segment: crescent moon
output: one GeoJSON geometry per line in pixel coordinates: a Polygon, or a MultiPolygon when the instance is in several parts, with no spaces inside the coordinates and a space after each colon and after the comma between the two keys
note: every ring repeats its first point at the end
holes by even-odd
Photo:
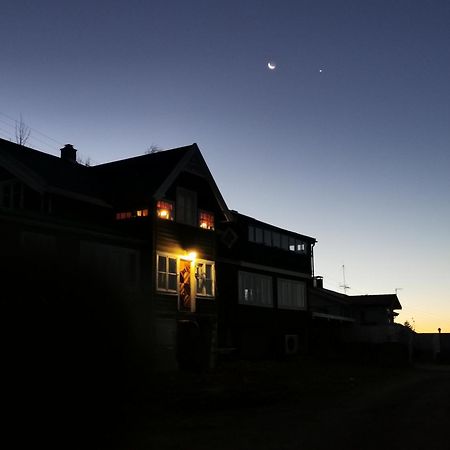
{"type": "Polygon", "coordinates": [[[273,62],[268,62],[267,66],[270,70],[274,70],[276,68],[276,64],[273,62]]]}

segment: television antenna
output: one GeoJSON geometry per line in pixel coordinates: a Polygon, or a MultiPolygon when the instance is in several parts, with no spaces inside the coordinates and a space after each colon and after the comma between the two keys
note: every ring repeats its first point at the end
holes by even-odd
{"type": "Polygon", "coordinates": [[[347,289],[351,289],[350,288],[346,283],[345,274],[345,265],[342,265],[343,279],[343,284],[339,286],[344,289],[345,296],[347,293],[347,289]]]}

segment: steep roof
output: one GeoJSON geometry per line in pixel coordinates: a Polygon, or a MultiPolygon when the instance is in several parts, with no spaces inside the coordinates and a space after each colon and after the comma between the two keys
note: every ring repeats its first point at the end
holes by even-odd
{"type": "Polygon", "coordinates": [[[111,162],[94,166],[90,168],[95,175],[98,181],[98,189],[102,196],[113,202],[118,201],[125,200],[131,197],[138,201],[151,198],[172,172],[181,162],[186,155],[193,149],[192,145],[175,149],[153,153],[111,162]]]}
{"type": "Polygon", "coordinates": [[[98,197],[97,192],[96,181],[91,175],[90,168],[76,163],[71,162],[49,154],[2,139],[0,139],[0,165],[4,167],[15,176],[22,180],[33,188],[40,192],[48,192],[55,193],[82,200],[99,204],[103,206],[108,206],[105,202],[98,197]]]}
{"type": "Polygon", "coordinates": [[[182,171],[190,172],[204,177],[211,188],[218,203],[227,220],[231,220],[231,214],[196,143],[191,145],[139,156],[95,166],[91,169],[98,179],[102,196],[112,202],[120,202],[132,198],[137,202],[146,201],[150,198],[158,199],[163,198],[169,188],[182,171]]]}
{"type": "Polygon", "coordinates": [[[120,160],[89,167],[76,163],[1,139],[0,140],[0,164],[13,174],[40,192],[52,192],[107,206],[122,202],[127,202],[131,198],[137,202],[147,201],[151,198],[158,199],[163,197],[166,191],[173,183],[178,175],[184,170],[204,177],[210,186],[223,213],[227,219],[231,221],[231,215],[221,194],[196,143],[191,145],[173,149],[120,160]]]}

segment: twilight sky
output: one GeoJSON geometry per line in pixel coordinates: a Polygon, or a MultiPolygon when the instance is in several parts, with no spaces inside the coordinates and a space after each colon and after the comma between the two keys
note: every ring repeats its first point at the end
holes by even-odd
{"type": "Polygon", "coordinates": [[[450,2],[446,0],[130,0],[77,0],[2,0],[0,19],[1,58],[0,63],[0,137],[14,140],[14,120],[21,115],[32,131],[27,145],[58,156],[62,144],[73,143],[81,156],[95,164],[142,154],[152,144],[164,149],[197,142],[229,207],[267,222],[316,238],[316,275],[323,275],[325,287],[342,292],[344,264],[348,294],[397,293],[403,308],[397,322],[414,321],[417,331],[450,332],[450,2]],[[269,61],[277,62],[276,70],[266,68],[269,61]]]}

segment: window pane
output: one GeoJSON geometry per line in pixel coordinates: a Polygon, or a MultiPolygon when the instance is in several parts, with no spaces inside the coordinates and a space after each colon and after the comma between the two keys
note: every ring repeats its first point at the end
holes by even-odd
{"type": "Polygon", "coordinates": [[[175,274],[169,274],[168,277],[168,289],[172,291],[176,291],[177,289],[177,275],[175,274]]]}
{"type": "Polygon", "coordinates": [[[295,239],[291,237],[289,237],[289,249],[290,251],[294,251],[296,250],[295,243],[295,239]]]}
{"type": "Polygon", "coordinates": [[[213,285],[212,280],[205,280],[204,286],[205,294],[208,295],[212,296],[213,294],[213,285]]]}
{"type": "Polygon", "coordinates": [[[264,233],[264,244],[268,246],[272,246],[272,234],[270,230],[266,230],[265,228],[264,233]]]}
{"type": "Polygon", "coordinates": [[[272,232],[272,240],[273,246],[279,248],[281,245],[281,238],[280,234],[276,232],[272,232]]]}
{"type": "Polygon", "coordinates": [[[278,302],[279,308],[284,309],[304,309],[306,305],[305,296],[305,283],[303,282],[294,280],[278,279],[278,302]]]}
{"type": "Polygon", "coordinates": [[[158,273],[158,285],[157,287],[161,289],[166,289],[167,287],[167,277],[166,273],[158,273]]]}
{"type": "Polygon", "coordinates": [[[281,238],[282,248],[285,250],[289,250],[289,240],[287,235],[282,235],[281,238]]]}
{"type": "Polygon", "coordinates": [[[177,267],[177,260],[174,258],[168,258],[169,260],[169,268],[168,272],[174,274],[178,273],[177,272],[176,265],[177,267]]]}
{"type": "Polygon", "coordinates": [[[246,272],[239,272],[239,303],[258,306],[271,307],[273,306],[272,293],[272,277],[246,272]]]}
{"type": "Polygon", "coordinates": [[[255,242],[255,230],[253,226],[249,226],[248,229],[248,240],[251,242],[255,242]]]}
{"type": "Polygon", "coordinates": [[[263,230],[259,228],[255,228],[255,242],[260,243],[264,242],[263,241],[263,230]]]}
{"type": "Polygon", "coordinates": [[[161,272],[166,272],[167,270],[167,258],[164,256],[158,256],[158,271],[161,272]]]}

